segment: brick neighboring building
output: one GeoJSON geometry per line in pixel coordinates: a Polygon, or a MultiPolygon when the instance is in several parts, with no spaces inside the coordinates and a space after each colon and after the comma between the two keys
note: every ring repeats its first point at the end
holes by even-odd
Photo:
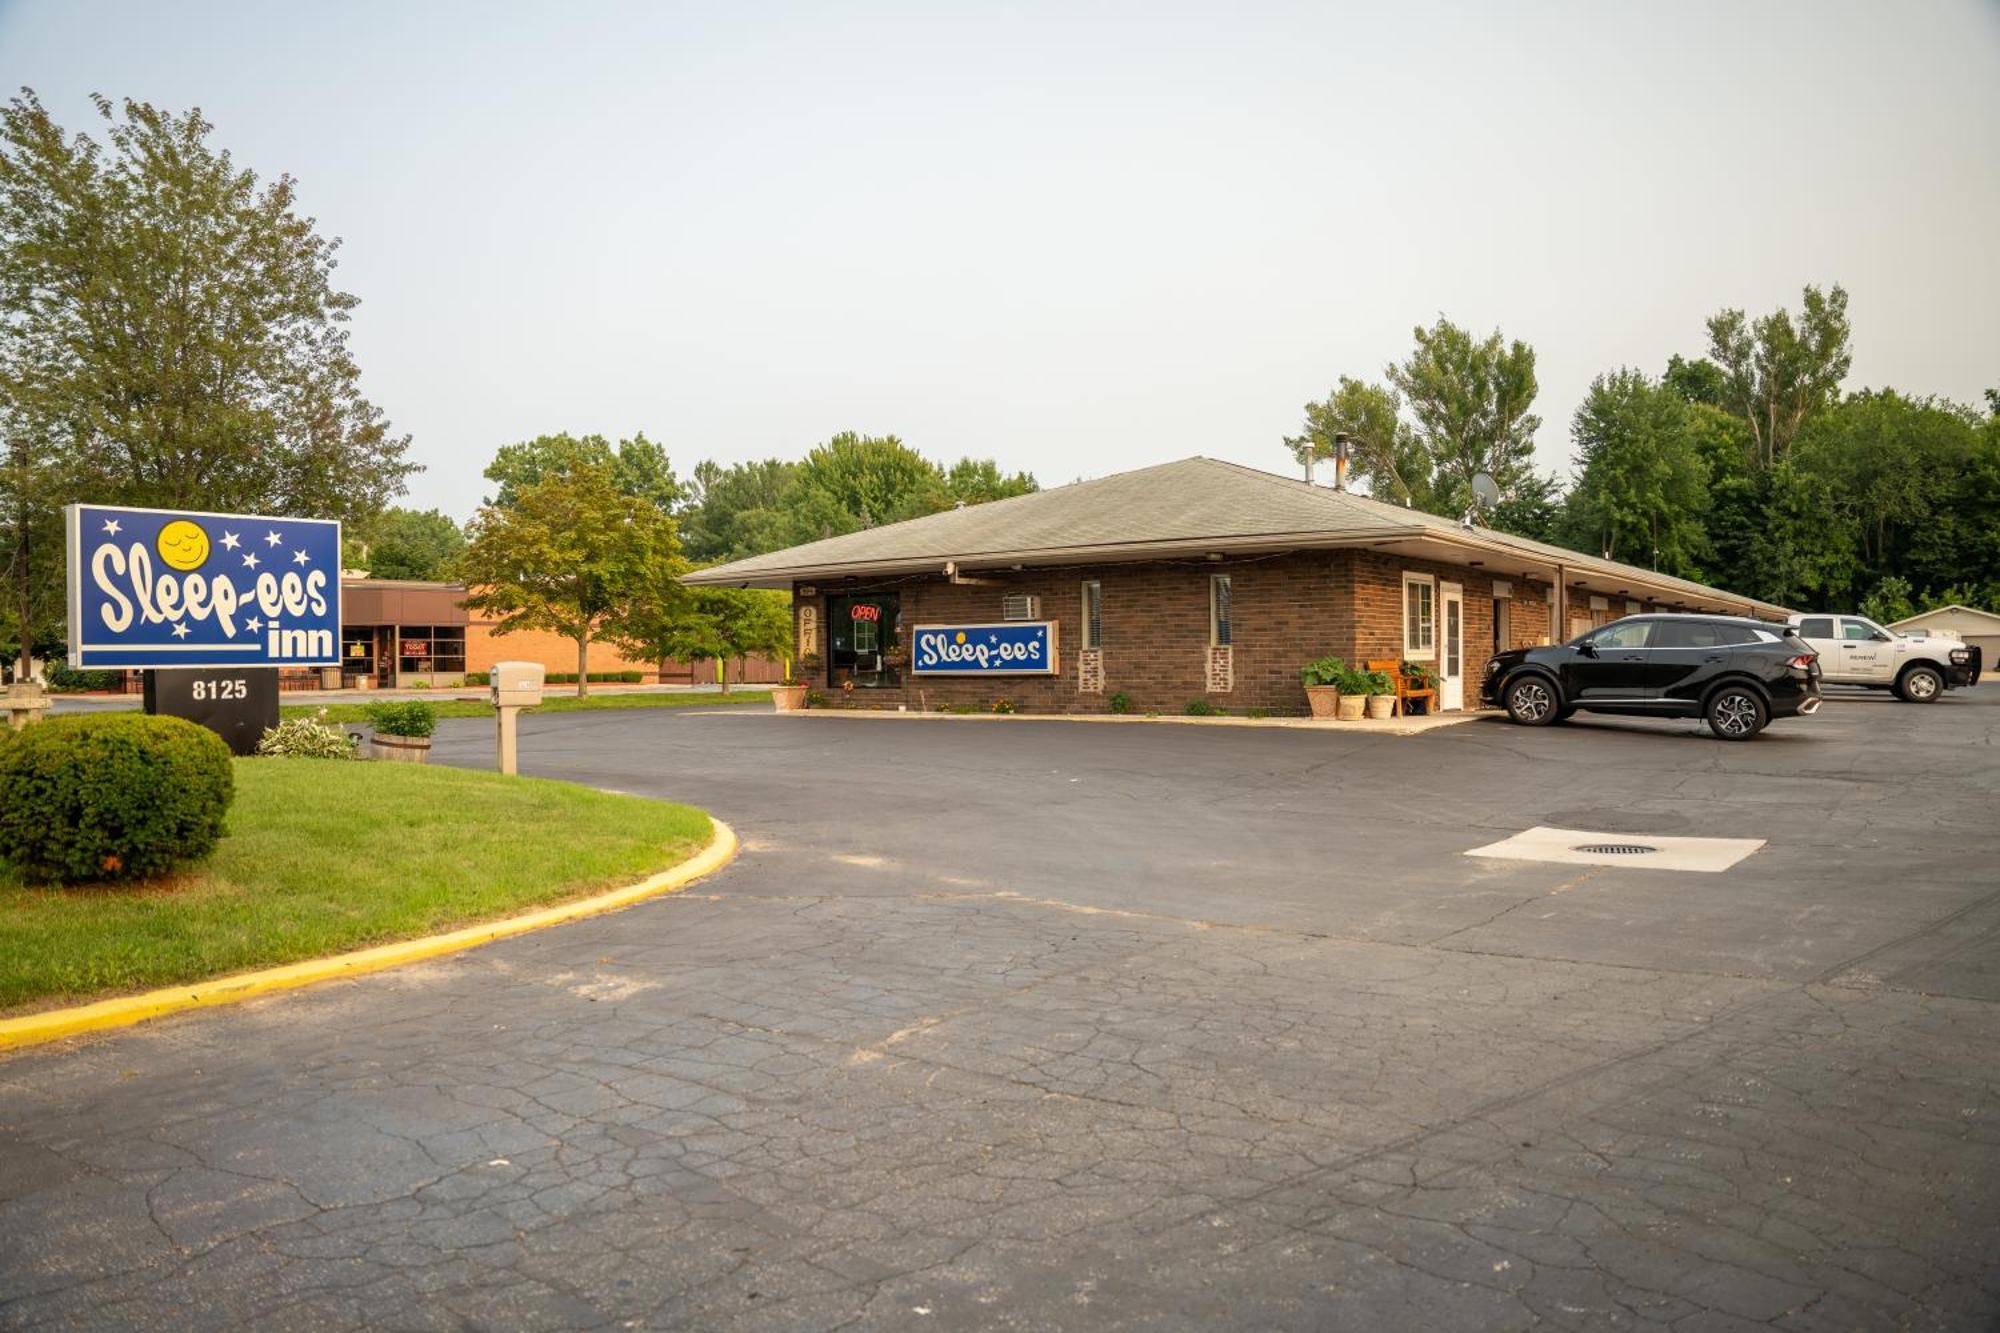
{"type": "Polygon", "coordinates": [[[1639,610],[1701,610],[1782,619],[1785,609],[1691,582],[1214,459],[1194,458],[846,535],[698,571],[687,583],[790,589],[803,674],[811,685],[863,707],[989,706],[1001,699],[1032,712],[1104,712],[1122,694],[1134,711],[1180,712],[1194,699],[1237,713],[1255,709],[1281,715],[1307,711],[1298,668],[1321,656],[1421,661],[1445,676],[1444,707],[1475,707],[1485,661],[1497,649],[1547,643],[1639,610]],[[911,635],[921,627],[1006,626],[1052,625],[1054,674],[937,675],[910,669],[911,635]]]}

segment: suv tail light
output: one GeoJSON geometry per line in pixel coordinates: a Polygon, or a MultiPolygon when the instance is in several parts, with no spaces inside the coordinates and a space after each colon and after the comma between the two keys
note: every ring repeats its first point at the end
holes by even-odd
{"type": "Polygon", "coordinates": [[[1810,669],[1818,655],[1814,653],[1803,653],[1787,658],[1785,666],[1803,670],[1810,669]]]}

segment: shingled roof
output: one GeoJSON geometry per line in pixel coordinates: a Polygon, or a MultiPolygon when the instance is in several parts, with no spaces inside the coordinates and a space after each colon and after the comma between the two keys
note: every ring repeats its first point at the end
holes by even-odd
{"type": "Polygon", "coordinates": [[[1648,596],[1773,617],[1786,609],[1691,582],[1338,490],[1219,460],[1194,457],[825,539],[692,572],[683,581],[703,585],[787,587],[796,580],[942,571],[948,563],[967,573],[983,569],[1128,561],[1196,554],[1400,545],[1406,542],[1477,549],[1644,589],[1648,596]]]}

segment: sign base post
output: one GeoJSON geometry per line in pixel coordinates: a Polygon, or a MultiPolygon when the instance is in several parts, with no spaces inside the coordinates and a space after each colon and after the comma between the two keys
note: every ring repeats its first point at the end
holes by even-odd
{"type": "Polygon", "coordinates": [[[216,732],[237,756],[253,755],[265,731],[279,725],[278,668],[213,669],[181,668],[144,671],[143,705],[145,714],[181,717],[216,732]]]}
{"type": "Polygon", "coordinates": [[[520,708],[516,706],[502,706],[497,709],[498,747],[498,771],[504,775],[512,776],[517,774],[517,721],[520,708]]]}

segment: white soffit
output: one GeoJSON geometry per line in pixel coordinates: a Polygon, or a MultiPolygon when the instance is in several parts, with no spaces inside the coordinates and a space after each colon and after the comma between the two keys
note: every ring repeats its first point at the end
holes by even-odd
{"type": "Polygon", "coordinates": [[[1615,865],[1623,868],[1717,873],[1728,870],[1764,846],[1766,840],[1666,836],[1585,831],[1538,826],[1503,840],[1466,851],[1468,856],[1587,865],[1615,865]],[[1648,848],[1648,851],[1606,850],[1612,848],[1648,848]]]}

